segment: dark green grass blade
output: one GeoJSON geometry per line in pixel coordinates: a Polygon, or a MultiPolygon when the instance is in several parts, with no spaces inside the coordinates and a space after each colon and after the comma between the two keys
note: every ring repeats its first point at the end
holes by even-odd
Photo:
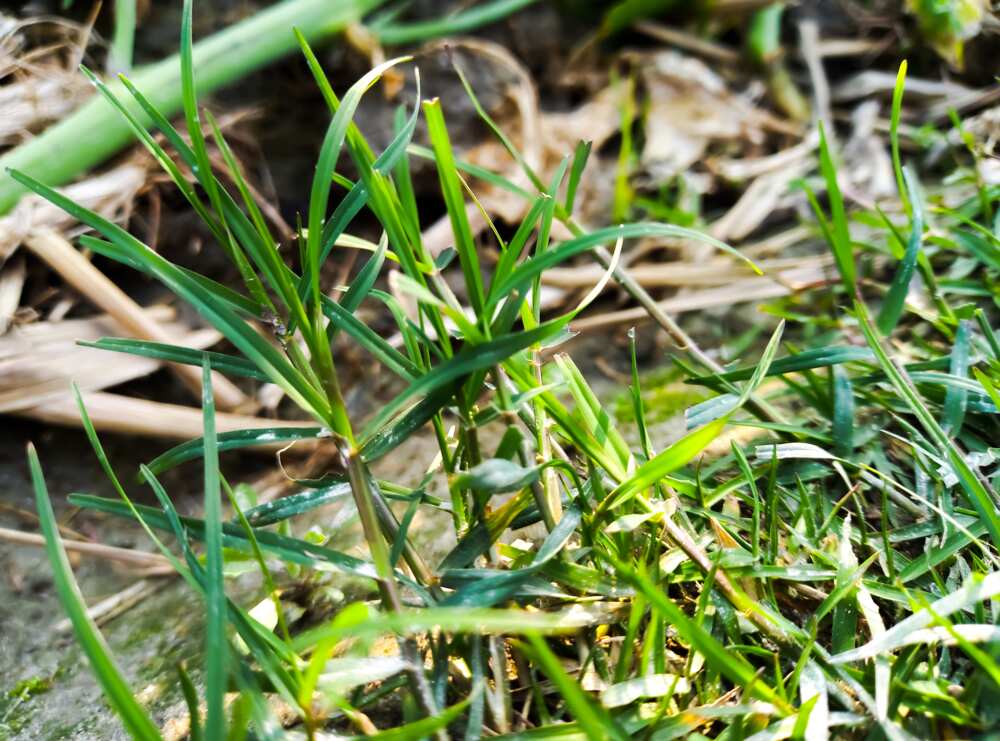
{"type": "Polygon", "coordinates": [[[245,511],[246,520],[254,527],[263,527],[280,522],[303,513],[346,497],[351,494],[350,484],[345,481],[331,486],[282,497],[245,511]]]}
{"type": "Polygon", "coordinates": [[[226,632],[226,599],[223,574],[221,496],[218,452],[215,423],[215,407],[211,381],[211,367],[207,359],[203,365],[202,384],[202,399],[204,423],[203,451],[204,469],[204,526],[206,550],[205,561],[205,589],[206,611],[205,657],[206,709],[205,734],[207,738],[224,738],[226,731],[225,698],[228,682],[228,659],[229,647],[226,632]]]}
{"type": "Polygon", "coordinates": [[[893,281],[881,307],[876,324],[882,335],[889,335],[896,326],[903,311],[904,304],[913,275],[916,269],[921,247],[924,218],[922,202],[914,181],[914,176],[906,169],[904,175],[912,209],[911,235],[893,281]]]}
{"type": "MultiPolygon", "coordinates": [[[[324,432],[322,427],[274,427],[272,428],[258,428],[222,433],[215,436],[214,445],[217,453],[249,447],[317,438],[324,432]]],[[[159,474],[185,462],[203,457],[206,449],[206,441],[204,437],[187,441],[166,451],[148,464],[149,469],[155,474],[159,474]]]]}
{"type": "Polygon", "coordinates": [[[232,342],[252,362],[280,386],[305,409],[310,410],[321,419],[329,418],[328,403],[274,347],[247,325],[230,307],[177,267],[151,250],[121,228],[93,212],[79,206],[58,192],[16,171],[10,171],[12,177],[76,218],[100,232],[144,266],[145,270],[189,303],[232,342]]]}
{"type": "MultiPolygon", "coordinates": [[[[875,356],[870,349],[850,346],[829,346],[808,350],[776,360],[769,367],[767,376],[772,376],[852,362],[875,363],[875,356]]],[[[685,383],[704,385],[719,381],[742,381],[750,378],[759,366],[753,365],[718,374],[709,374],[688,378],[685,383]]]]}
{"type": "MultiPolygon", "coordinates": [[[[956,437],[960,434],[969,404],[970,396],[966,388],[956,385],[947,385],[946,390],[943,411],[942,427],[949,435],[956,437]]],[[[950,358],[950,376],[967,381],[970,362],[970,322],[966,320],[961,320],[956,331],[950,358]]]]}
{"type": "Polygon", "coordinates": [[[523,293],[527,285],[544,271],[572,257],[594,249],[601,245],[612,244],[620,238],[625,239],[644,237],[668,237],[690,239],[706,243],[739,259],[757,270],[756,266],[737,251],[724,243],[698,231],[667,224],[641,222],[604,228],[564,242],[518,265],[505,280],[492,290],[493,297],[497,300],[506,296],[516,289],[523,293]]]}
{"type": "Polygon", "coordinates": [[[444,409],[455,394],[459,384],[455,382],[438,388],[427,395],[391,424],[383,426],[366,439],[362,447],[362,456],[368,462],[374,461],[388,454],[444,409]]]}
{"type": "Polygon", "coordinates": [[[834,258],[846,290],[849,296],[854,296],[856,289],[856,269],[844,202],[837,180],[837,171],[829,147],[822,121],[819,126],[820,138],[820,168],[826,184],[831,213],[830,236],[834,258]]]}
{"type": "Polygon", "coordinates": [[[356,311],[373,287],[383,266],[388,244],[384,239],[379,242],[378,249],[368,260],[352,281],[351,285],[339,303],[344,309],[350,312],[356,311]]]}
{"type": "Polygon", "coordinates": [[[35,448],[29,444],[27,454],[41,530],[45,538],[46,550],[52,568],[55,587],[61,603],[69,618],[78,642],[86,655],[110,705],[119,716],[130,735],[140,741],[156,741],[162,738],[157,728],[141,705],[137,702],[115,662],[105,641],[87,612],[87,607],[79,591],[59,535],[58,528],[35,448]]]}
{"type": "Polygon", "coordinates": [[[266,382],[270,379],[245,359],[217,352],[199,350],[163,343],[125,338],[112,338],[104,337],[94,342],[78,341],[81,346],[151,358],[171,362],[201,366],[205,357],[209,358],[213,369],[228,375],[240,376],[266,382]]]}
{"type": "MultiPolygon", "coordinates": [[[[349,575],[372,579],[377,578],[373,567],[365,561],[334,550],[264,530],[256,530],[255,534],[261,549],[283,560],[314,568],[328,564],[349,575]]],[[[128,518],[134,517],[128,507],[116,500],[85,495],[70,495],[70,500],[74,505],[128,518]]],[[[253,552],[240,525],[236,523],[223,523],[223,546],[249,553],[253,552]]],[[[136,509],[149,524],[157,529],[174,531],[169,517],[158,509],[135,504],[136,509]]],[[[203,541],[205,537],[205,525],[201,519],[178,516],[178,520],[190,537],[203,541]]]]}

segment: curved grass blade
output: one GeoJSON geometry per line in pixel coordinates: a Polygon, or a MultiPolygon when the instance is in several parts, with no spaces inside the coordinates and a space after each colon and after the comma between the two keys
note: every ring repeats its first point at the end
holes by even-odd
{"type": "Polygon", "coordinates": [[[359,79],[345,94],[327,129],[318,159],[310,196],[306,250],[306,262],[311,272],[313,302],[318,306],[320,302],[319,271],[322,247],[323,227],[327,214],[327,209],[332,182],[331,177],[348,131],[349,126],[364,93],[377,82],[385,71],[410,58],[403,57],[387,61],[375,67],[359,79]]]}
{"type": "Polygon", "coordinates": [[[105,641],[87,612],[87,608],[73,576],[69,561],[61,542],[56,521],[35,448],[29,444],[27,454],[41,530],[45,538],[46,551],[53,571],[53,580],[61,603],[69,618],[79,643],[85,653],[110,705],[120,717],[127,731],[138,741],[158,741],[162,738],[156,726],[135,698],[115,662],[105,641]]]}
{"type": "MultiPolygon", "coordinates": [[[[768,369],[768,376],[772,376],[852,362],[875,363],[875,356],[870,349],[850,346],[828,346],[805,351],[773,361],[768,369]]],[[[698,376],[687,379],[685,382],[690,384],[707,385],[711,382],[724,381],[739,381],[749,379],[757,371],[758,365],[748,366],[723,373],[698,376]]]]}
{"type": "Polygon", "coordinates": [[[568,321],[568,317],[548,321],[534,329],[498,338],[485,343],[468,346],[451,358],[413,381],[410,386],[382,408],[366,426],[362,436],[366,446],[382,430],[388,421],[412,399],[419,395],[428,395],[458,379],[477,371],[490,368],[532,345],[554,335],[563,328],[568,321]]]}
{"type": "Polygon", "coordinates": [[[205,357],[211,361],[212,369],[226,374],[250,378],[266,382],[270,381],[269,377],[243,358],[216,352],[199,350],[163,343],[125,338],[113,338],[105,337],[93,342],[77,341],[78,345],[91,348],[140,356],[171,362],[201,366],[205,357]]]}
{"type": "MultiPolygon", "coordinates": [[[[376,574],[371,564],[363,560],[335,550],[264,530],[256,530],[255,534],[262,550],[286,561],[321,570],[333,569],[339,572],[368,579],[376,579],[376,574]]],[[[129,508],[116,500],[73,493],[68,499],[77,506],[127,518],[134,517],[129,508]]],[[[223,546],[251,554],[252,549],[240,524],[227,522],[222,524],[223,546]]],[[[173,530],[171,518],[158,509],[135,504],[136,509],[150,526],[163,530],[173,530]]],[[[177,515],[178,520],[190,537],[199,540],[205,540],[204,522],[199,519],[177,515]]]]}
{"type": "Polygon", "coordinates": [[[55,190],[13,169],[10,174],[15,179],[84,223],[100,232],[134,260],[143,265],[145,270],[189,303],[236,346],[243,354],[304,408],[325,421],[331,416],[326,398],[312,387],[290,363],[275,348],[240,319],[231,307],[207,290],[185,272],[160,256],[123,229],[93,212],[78,205],[55,190]]]}
{"type": "Polygon", "coordinates": [[[349,495],[351,491],[349,482],[344,481],[324,488],[302,492],[277,499],[257,506],[245,511],[244,515],[251,526],[256,527],[263,527],[277,523],[311,510],[339,500],[349,495]]]}
{"type": "Polygon", "coordinates": [[[621,239],[645,237],[666,237],[690,239],[706,243],[743,261],[759,273],[757,266],[733,248],[710,236],[692,229],[666,224],[640,222],[605,228],[571,239],[520,264],[492,292],[497,299],[506,296],[516,289],[523,293],[531,280],[547,269],[575,256],[621,239]]]}

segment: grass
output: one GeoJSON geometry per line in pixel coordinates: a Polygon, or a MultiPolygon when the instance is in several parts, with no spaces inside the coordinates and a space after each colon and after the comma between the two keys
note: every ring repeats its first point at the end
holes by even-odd
{"type": "MultiPolygon", "coordinates": [[[[548,181],[528,170],[526,187],[463,163],[452,150],[443,105],[430,100],[399,116],[396,137],[379,156],[351,120],[361,97],[398,58],[376,68],[338,98],[301,34],[298,40],[331,112],[299,245],[299,274],[282,254],[234,166],[231,193],[209,167],[197,99],[187,2],[180,64],[188,142],[134,85],[99,89],[158,160],[232,262],[244,285],[230,288],[173,264],[121,229],[17,170],[12,178],[64,208],[102,236],[82,236],[81,245],[163,282],[228,339],[237,354],[203,353],[169,345],[108,338],[95,345],[204,367],[204,434],[142,467],[160,506],[135,506],[111,469],[90,424],[89,437],[120,498],[70,497],[73,505],[138,520],[203,603],[208,617],[202,684],[180,672],[196,738],[283,738],[266,697],[282,699],[311,740],[327,729],[388,738],[674,738],[696,734],[724,738],[851,737],[923,738],[986,732],[997,722],[997,511],[993,478],[1000,357],[987,310],[999,261],[990,217],[998,191],[981,186],[956,210],[932,201],[894,153],[907,207],[902,213],[850,214],[838,187],[837,154],[824,137],[820,166],[829,214],[814,194],[818,228],[828,238],[842,281],[814,290],[807,305],[790,298],[766,348],[731,367],[720,367],[693,344],[678,364],[687,383],[709,397],[688,410],[688,433],[668,446],[653,437],[633,347],[632,430],[619,428],[568,354],[542,355],[565,339],[569,323],[594,295],[562,315],[542,316],[537,279],[546,268],[589,254],[634,292],[618,261],[624,240],[650,235],[687,237],[734,252],[697,232],[670,224],[638,223],[586,231],[572,220],[574,190],[590,150],[579,146],[548,181]],[[320,487],[222,519],[222,493],[231,494],[220,453],[274,439],[330,437],[344,472],[320,487]],[[315,424],[296,429],[216,435],[209,370],[277,383],[315,424]],[[297,569],[339,572],[365,581],[377,601],[356,601],[309,627],[292,622],[274,584],[297,569]],[[354,342],[399,379],[399,393],[362,425],[346,411],[332,340],[354,342]],[[465,217],[465,202],[481,179],[526,198],[527,216],[506,242],[496,233],[499,262],[487,275],[465,217]],[[354,497],[368,556],[362,559],[292,535],[295,517],[347,494],[354,497]],[[448,501],[372,476],[369,465],[427,428],[440,446],[427,474],[448,484],[448,501]],[[436,258],[425,249],[407,161],[413,155],[433,159],[456,238],[454,249],[436,258]],[[223,565],[237,553],[254,559],[277,615],[277,630],[264,626],[226,596],[223,565]],[[420,507],[446,512],[459,544],[438,564],[428,564],[412,545],[408,525],[420,507]],[[181,517],[156,477],[160,472],[200,458],[205,482],[204,518],[181,517]],[[321,267],[334,250],[367,249],[360,277],[337,304],[326,294],[321,267]],[[354,315],[363,303],[387,307],[404,342],[399,351],[354,315]],[[349,235],[353,218],[366,207],[384,231],[377,245],[349,235]],[[375,285],[387,259],[397,266],[393,286],[414,301],[411,313],[375,285]],[[537,522],[547,533],[536,546],[504,536],[537,522]],[[389,697],[403,719],[390,728],[371,709],[389,697]],[[374,640],[395,636],[395,664],[369,652],[374,640]],[[759,438],[744,446],[726,438],[733,425],[758,428],[759,438]],[[862,245],[850,234],[861,218],[882,228],[862,245]],[[163,134],[170,152],[129,112],[135,106],[163,134]],[[427,124],[430,149],[410,143],[420,114],[427,124]],[[557,219],[574,235],[559,244],[548,238],[557,219]],[[359,176],[352,182],[335,172],[345,154],[359,176]],[[246,320],[277,328],[265,339],[246,320]],[[706,446],[728,442],[722,453],[701,457],[706,446]],[[407,505],[402,523],[388,501],[407,505]],[[331,211],[334,185],[345,191],[331,211]]],[[[134,698],[85,610],[62,550],[36,455],[28,454],[59,595],[107,697],[133,737],[158,738],[158,728],[134,698]]],[[[220,152],[228,152],[220,131],[211,128],[220,152]]]]}

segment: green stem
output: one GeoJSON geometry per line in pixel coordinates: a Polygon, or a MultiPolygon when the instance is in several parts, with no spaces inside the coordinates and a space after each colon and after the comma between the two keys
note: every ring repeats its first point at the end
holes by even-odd
{"type": "MultiPolygon", "coordinates": [[[[396,583],[387,545],[380,529],[374,496],[365,464],[359,452],[352,447],[343,446],[341,450],[364,533],[378,577],[379,589],[383,604],[388,612],[401,612],[402,603],[396,583]]],[[[399,650],[410,666],[407,671],[416,699],[427,716],[434,717],[438,712],[429,684],[423,671],[423,662],[415,643],[409,639],[399,638],[399,650]]],[[[438,741],[445,741],[448,737],[444,731],[438,733],[438,741]]]]}
{"type": "MultiPolygon", "coordinates": [[[[309,41],[321,41],[361,18],[363,14],[381,4],[382,0],[286,0],[199,42],[193,48],[194,65],[198,71],[197,93],[204,94],[236,80],[297,49],[298,45],[291,28],[298,26],[309,41]]],[[[25,188],[6,174],[8,168],[18,169],[49,185],[63,184],[115,154],[134,140],[126,120],[101,96],[95,96],[76,111],[38,136],[0,158],[0,214],[9,211],[25,192],[25,188]]],[[[137,70],[133,82],[165,116],[175,115],[182,107],[180,60],[178,54],[137,70]]],[[[149,121],[118,81],[109,86],[142,121],[149,121]]]]}

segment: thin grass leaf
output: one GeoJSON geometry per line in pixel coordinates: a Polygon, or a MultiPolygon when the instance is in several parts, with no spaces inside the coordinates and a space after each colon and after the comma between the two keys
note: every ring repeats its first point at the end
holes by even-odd
{"type": "Polygon", "coordinates": [[[1000,541],[1000,517],[993,499],[976,472],[971,469],[962,453],[938,423],[906,375],[888,356],[863,304],[856,300],[855,311],[859,320],[859,325],[885,374],[908,407],[920,422],[925,431],[951,466],[968,498],[978,512],[980,519],[996,543],[1000,541]]]}
{"type": "Polygon", "coordinates": [[[388,421],[416,396],[423,395],[428,396],[458,379],[476,371],[490,368],[532,345],[556,334],[568,323],[568,318],[564,317],[547,322],[532,330],[498,338],[485,343],[468,346],[449,360],[435,367],[429,372],[414,380],[408,388],[383,407],[366,426],[361,436],[367,445],[376,435],[380,434],[388,421]]]}
{"type": "Polygon", "coordinates": [[[210,363],[206,360],[203,365],[202,384],[202,400],[204,423],[203,452],[204,468],[204,526],[206,550],[205,563],[206,585],[205,589],[206,609],[205,654],[206,709],[205,734],[207,738],[223,738],[226,732],[225,698],[228,682],[228,640],[226,634],[226,599],[223,576],[221,494],[218,454],[218,442],[216,437],[214,396],[212,391],[210,363]]]}
{"type": "Polygon", "coordinates": [[[530,655],[553,683],[570,710],[574,719],[589,739],[613,739],[617,741],[623,741],[629,737],[613,718],[602,708],[593,702],[584,692],[578,683],[568,675],[557,658],[540,636],[529,632],[527,636],[530,646],[522,646],[522,650],[530,655]]]}
{"type": "MultiPolygon", "coordinates": [[[[768,376],[773,376],[853,362],[874,363],[875,355],[867,348],[848,346],[826,346],[805,351],[773,361],[768,370],[768,376]]],[[[757,364],[717,374],[709,374],[688,378],[685,383],[704,385],[718,381],[739,381],[749,379],[758,369],[757,364]]]]}
{"type": "MultiPolygon", "coordinates": [[[[893,91],[889,127],[891,150],[891,158],[899,196],[907,214],[911,213],[911,201],[909,197],[909,191],[901,161],[899,141],[899,130],[902,102],[908,65],[905,59],[900,63],[893,91]]],[[[911,224],[911,230],[916,231],[915,224],[911,224]]]]}
{"type": "MultiPolygon", "coordinates": [[[[949,435],[956,437],[960,434],[969,404],[969,394],[965,388],[949,384],[946,388],[943,412],[942,427],[949,435]]],[[[967,381],[970,362],[970,324],[968,320],[961,320],[958,325],[950,357],[950,375],[967,381]]]]}
{"type": "Polygon", "coordinates": [[[423,108],[429,136],[434,152],[442,193],[451,224],[471,306],[477,317],[482,317],[485,302],[485,291],[476,247],[468,221],[462,187],[458,176],[450,140],[439,100],[424,102],[423,108]]]}
{"type": "Polygon", "coordinates": [[[627,239],[645,237],[666,237],[690,239],[708,244],[743,261],[759,273],[759,268],[750,260],[731,247],[720,241],[698,231],[668,224],[650,223],[634,223],[600,229],[579,237],[568,240],[553,248],[522,263],[499,285],[492,292],[495,297],[505,297],[516,289],[522,293],[530,281],[547,269],[563,262],[571,257],[590,251],[600,246],[615,242],[619,239],[627,239]]]}
{"type": "MultiPolygon", "coordinates": [[[[282,560],[321,570],[331,570],[367,579],[376,579],[373,565],[363,560],[335,550],[273,532],[257,529],[255,535],[261,549],[282,560]]],[[[76,506],[132,519],[132,511],[122,503],[112,499],[74,494],[68,498],[76,506]]],[[[222,523],[222,542],[225,547],[251,554],[253,549],[239,523],[222,523]]],[[[150,526],[163,530],[174,531],[172,521],[174,514],[168,515],[157,509],[135,504],[135,509],[150,526]]],[[[203,520],[195,518],[176,516],[176,520],[190,537],[199,540],[205,540],[205,525],[203,520]]]]}
{"type": "MultiPolygon", "coordinates": [[[[214,441],[215,451],[222,452],[262,445],[267,445],[319,438],[330,432],[324,428],[314,427],[273,427],[240,430],[218,434],[214,441]]],[[[147,465],[154,474],[160,474],[185,462],[205,457],[206,441],[203,437],[187,441],[164,452],[147,465]]]]}
{"type": "Polygon", "coordinates": [[[876,323],[881,333],[888,336],[896,326],[901,315],[913,275],[916,269],[921,246],[924,218],[922,200],[916,186],[915,177],[909,170],[904,170],[903,175],[912,209],[911,233],[907,246],[889,290],[884,300],[876,323]]]}
{"type": "Polygon", "coordinates": [[[60,601],[72,624],[77,640],[85,653],[110,705],[120,717],[127,731],[136,739],[143,741],[158,741],[162,738],[156,726],[136,699],[116,664],[106,643],[87,611],[87,607],[80,593],[60,538],[57,523],[34,446],[29,444],[27,454],[41,530],[45,538],[46,550],[53,572],[53,579],[60,601]]]}
{"type": "Polygon", "coordinates": [[[325,398],[309,385],[305,380],[274,347],[243,322],[230,307],[177,267],[157,254],[121,228],[93,212],[79,206],[56,191],[16,171],[11,171],[11,177],[101,233],[179,296],[187,301],[214,326],[221,332],[255,365],[303,407],[325,421],[330,418],[329,406],[325,398]]]}
{"type": "Polygon", "coordinates": [[[210,359],[213,369],[228,375],[239,376],[267,382],[270,378],[245,359],[222,353],[194,349],[163,343],[127,338],[114,338],[104,337],[94,342],[82,341],[77,342],[79,346],[128,354],[170,362],[201,366],[206,357],[210,359]]]}
{"type": "Polygon", "coordinates": [[[441,36],[447,36],[465,33],[502,19],[513,13],[534,3],[537,0],[491,0],[445,17],[421,22],[375,24],[372,29],[381,43],[388,45],[403,45],[422,41],[441,36]]]}
{"type": "Polygon", "coordinates": [[[837,179],[837,171],[829,147],[823,124],[819,122],[820,144],[820,167],[827,189],[831,212],[831,221],[829,235],[831,248],[846,291],[852,298],[856,291],[856,269],[844,202],[837,179]]]}
{"type": "Polygon", "coordinates": [[[377,82],[385,71],[409,59],[407,56],[389,60],[375,67],[353,84],[345,94],[327,129],[318,158],[309,201],[308,228],[306,252],[307,256],[306,262],[311,272],[313,301],[318,305],[320,298],[319,279],[323,232],[331,186],[331,177],[348,131],[349,126],[364,93],[377,82]]]}

